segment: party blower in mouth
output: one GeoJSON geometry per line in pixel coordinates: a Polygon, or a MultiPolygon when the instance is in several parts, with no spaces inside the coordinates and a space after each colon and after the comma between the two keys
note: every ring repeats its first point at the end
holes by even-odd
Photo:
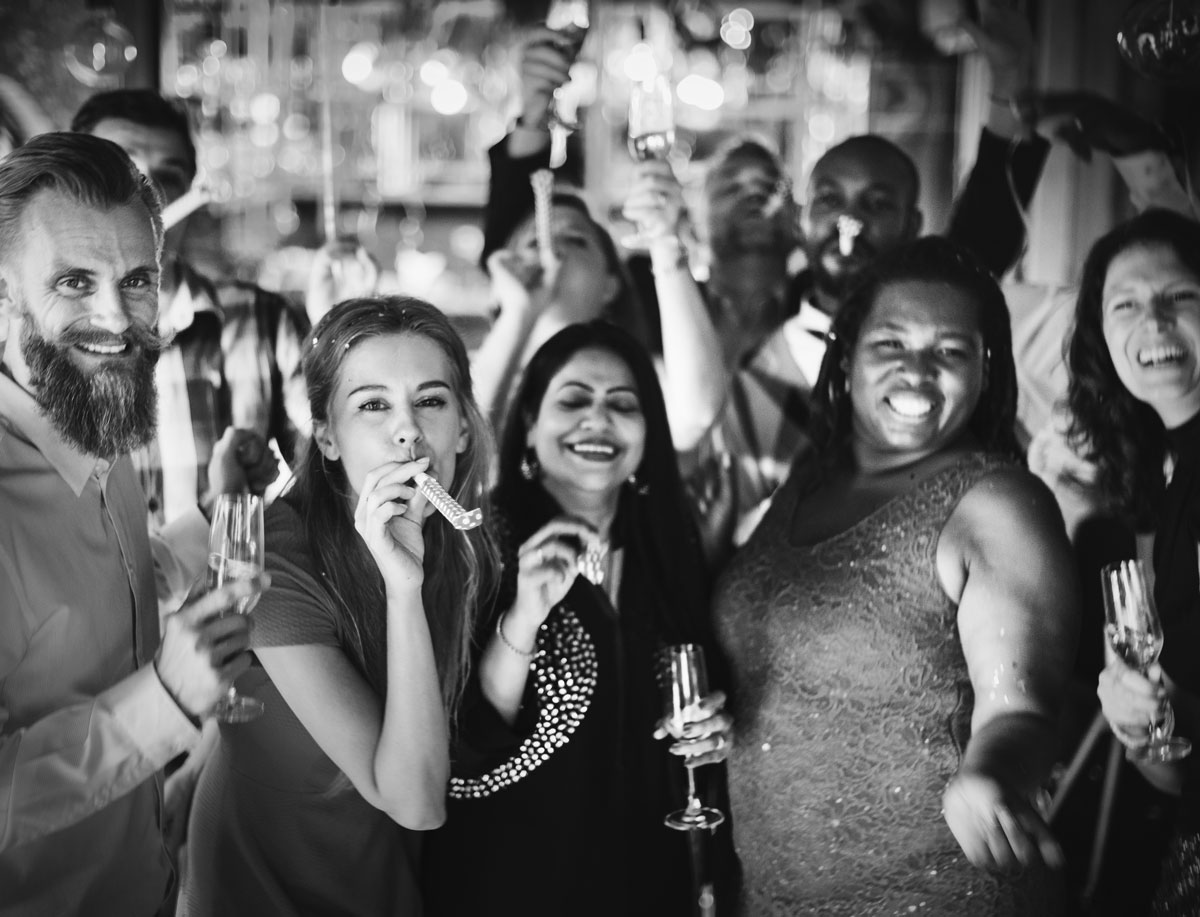
{"type": "Polygon", "coordinates": [[[418,472],[414,478],[417,487],[430,503],[458,530],[469,530],[477,527],[483,522],[482,509],[466,510],[432,477],[424,472],[418,472]]]}
{"type": "Polygon", "coordinates": [[[862,221],[846,214],[841,214],[837,220],[838,242],[839,253],[843,257],[849,257],[853,252],[856,239],[862,232],[864,225],[862,221]]]}

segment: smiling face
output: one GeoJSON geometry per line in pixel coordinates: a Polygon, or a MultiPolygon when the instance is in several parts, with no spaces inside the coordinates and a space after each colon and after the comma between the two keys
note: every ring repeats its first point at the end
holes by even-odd
{"type": "Polygon", "coordinates": [[[854,450],[860,469],[871,471],[903,466],[954,445],[965,432],[983,391],[985,368],[984,343],[979,321],[979,306],[967,292],[946,284],[912,280],[892,282],[881,288],[862,327],[847,370],[852,405],[854,450]]]}
{"type": "Polygon", "coordinates": [[[817,163],[810,177],[806,200],[801,212],[801,227],[804,251],[817,289],[839,298],[877,257],[916,237],[920,230],[921,218],[916,206],[912,174],[898,153],[872,145],[852,144],[833,149],[817,163]],[[861,229],[846,255],[839,249],[838,219],[843,215],[859,222],[861,229]]]}
{"type": "MultiPolygon", "coordinates": [[[[556,300],[569,311],[570,321],[585,321],[599,316],[607,305],[616,297],[620,284],[609,263],[600,235],[604,230],[592,221],[577,207],[567,204],[556,204],[552,209],[551,232],[553,249],[560,262],[556,282],[556,300]]],[[[537,238],[533,221],[529,220],[516,231],[509,247],[531,265],[538,262],[537,238]]]]}
{"type": "Polygon", "coordinates": [[[1135,398],[1150,405],[1159,415],[1167,428],[1177,427],[1200,411],[1200,279],[1182,262],[1172,248],[1162,245],[1138,245],[1115,255],[1106,272],[1102,296],[1102,329],[1118,378],[1135,398]]]}
{"type": "Polygon", "coordinates": [[[646,426],[636,381],[628,365],[611,351],[589,348],[578,351],[551,379],[539,407],[537,416],[527,431],[526,444],[535,450],[542,472],[542,483],[564,508],[570,508],[579,494],[610,496],[615,501],[621,486],[641,464],[645,446],[646,426]]]}
{"type": "Polygon", "coordinates": [[[154,334],[158,305],[158,266],[156,241],[150,215],[140,201],[107,209],[94,208],[52,188],[35,193],[22,215],[17,250],[7,253],[0,268],[0,309],[11,324],[4,361],[15,381],[31,392],[66,439],[91,454],[110,456],[144,443],[154,430],[153,367],[161,345],[154,334]]]}
{"type": "Polygon", "coordinates": [[[327,421],[314,423],[314,437],[325,458],[342,462],[356,504],[367,472],[387,463],[430,457],[429,474],[448,488],[454,480],[457,456],[468,444],[467,423],[461,412],[459,399],[452,387],[453,374],[450,359],[440,347],[425,336],[403,333],[374,336],[353,345],[342,362],[327,413],[327,421]]]}

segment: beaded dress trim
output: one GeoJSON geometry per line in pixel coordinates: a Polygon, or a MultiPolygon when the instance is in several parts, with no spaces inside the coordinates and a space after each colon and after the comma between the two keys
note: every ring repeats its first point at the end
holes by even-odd
{"type": "Polygon", "coordinates": [[[597,653],[592,640],[574,612],[561,605],[539,629],[535,657],[531,664],[538,700],[538,718],[532,734],[522,742],[514,755],[488,773],[474,778],[451,778],[449,792],[451,799],[484,798],[518,782],[546,762],[556,750],[566,745],[583,720],[590,706],[598,680],[597,653]]]}

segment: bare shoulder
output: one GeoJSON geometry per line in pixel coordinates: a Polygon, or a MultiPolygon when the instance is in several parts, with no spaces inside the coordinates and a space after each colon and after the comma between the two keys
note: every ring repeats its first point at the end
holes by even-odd
{"type": "Polygon", "coordinates": [[[988,539],[1003,536],[1013,531],[1043,531],[1049,536],[1060,536],[1065,539],[1065,527],[1055,498],[1044,482],[1025,468],[1009,467],[995,470],[981,477],[964,495],[948,520],[943,532],[943,538],[951,534],[988,539]]]}
{"type": "Polygon", "coordinates": [[[1024,468],[999,468],[979,479],[962,498],[943,528],[938,541],[937,560],[940,577],[948,595],[957,601],[969,575],[997,576],[1007,582],[1041,576],[1047,568],[1071,570],[1070,545],[1058,505],[1050,491],[1042,481],[1024,468]]]}

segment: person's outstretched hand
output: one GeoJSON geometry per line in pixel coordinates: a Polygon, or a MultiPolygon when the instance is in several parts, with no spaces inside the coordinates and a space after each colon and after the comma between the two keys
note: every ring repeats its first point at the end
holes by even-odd
{"type": "Polygon", "coordinates": [[[986,59],[991,73],[993,94],[1010,98],[1027,87],[1031,76],[1034,47],[1032,30],[1027,16],[1011,5],[997,0],[979,0],[979,22],[965,19],[959,24],[970,35],[978,50],[986,59]]]}
{"type": "Polygon", "coordinates": [[[1032,94],[1027,100],[1040,132],[1065,143],[1083,160],[1090,161],[1094,150],[1112,156],[1122,156],[1153,149],[1166,149],[1168,144],[1165,136],[1154,123],[1131,110],[1095,92],[1076,90],[1032,94]]]}
{"type": "Polygon", "coordinates": [[[623,207],[622,215],[635,224],[646,238],[653,239],[678,233],[686,213],[681,187],[670,164],[665,161],[653,160],[637,164],[633,185],[623,207]]]}
{"type": "Polygon", "coordinates": [[[202,501],[207,506],[220,494],[248,491],[261,497],[268,486],[276,480],[280,474],[279,459],[264,438],[254,431],[231,426],[226,428],[220,439],[213,447],[213,453],[207,467],[208,477],[208,493],[202,501]]]}
{"type": "Polygon", "coordinates": [[[554,92],[569,80],[569,71],[574,59],[577,49],[563,34],[544,26],[536,29],[523,47],[520,66],[521,94],[521,124],[531,127],[545,127],[554,92]]]}
{"type": "Polygon", "coordinates": [[[1013,874],[1042,862],[1052,868],[1061,868],[1065,862],[1063,852],[1043,816],[1028,799],[1007,790],[1000,781],[985,773],[960,771],[950,782],[943,795],[943,811],[946,822],[969,861],[977,867],[1000,874],[1013,874]]]}
{"type": "Polygon", "coordinates": [[[349,299],[373,295],[377,290],[380,273],[379,266],[367,250],[352,240],[340,240],[316,250],[311,267],[306,288],[305,309],[311,324],[315,326],[336,303],[349,299]]]}

